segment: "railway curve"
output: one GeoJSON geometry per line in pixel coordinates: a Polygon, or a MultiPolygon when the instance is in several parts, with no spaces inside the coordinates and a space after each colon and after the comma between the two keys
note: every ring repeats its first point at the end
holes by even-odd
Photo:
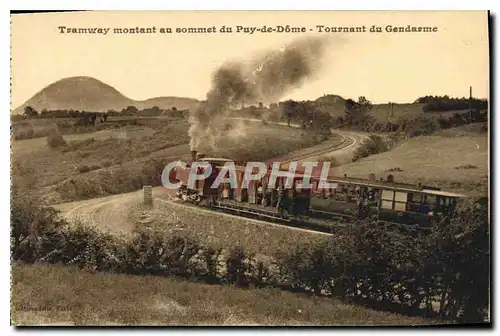
{"type": "MultiPolygon", "coordinates": [[[[61,211],[62,215],[71,222],[80,221],[87,222],[114,233],[129,233],[133,231],[136,223],[131,223],[127,217],[127,210],[132,206],[142,201],[142,195],[141,190],[129,193],[109,196],[81,201],[54,205],[55,208],[61,211]]],[[[340,136],[341,141],[334,146],[304,153],[295,157],[288,158],[288,162],[292,160],[301,161],[308,159],[314,159],[320,156],[334,157],[339,162],[343,163],[348,161],[352,156],[352,152],[357,146],[366,136],[362,133],[333,130],[331,131],[340,136]]],[[[155,201],[162,202],[193,208],[192,206],[173,201],[172,196],[162,187],[157,187],[153,189],[153,197],[155,201]]],[[[242,218],[249,221],[270,225],[276,225],[293,230],[301,230],[305,232],[317,234],[327,234],[327,233],[279,224],[257,219],[249,218],[242,218]]],[[[228,213],[216,212],[206,209],[195,207],[199,211],[207,211],[222,216],[236,216],[228,213]]],[[[262,122],[258,119],[244,119],[249,121],[262,122]]],[[[275,123],[277,124],[286,125],[286,123],[275,123]]],[[[296,124],[292,127],[298,127],[296,124]]]]}

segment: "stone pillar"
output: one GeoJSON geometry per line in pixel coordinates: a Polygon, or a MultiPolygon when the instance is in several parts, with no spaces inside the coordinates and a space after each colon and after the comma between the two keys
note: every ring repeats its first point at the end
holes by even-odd
{"type": "Polygon", "coordinates": [[[143,201],[144,205],[151,206],[153,205],[152,191],[152,187],[150,186],[143,186],[143,201]]]}

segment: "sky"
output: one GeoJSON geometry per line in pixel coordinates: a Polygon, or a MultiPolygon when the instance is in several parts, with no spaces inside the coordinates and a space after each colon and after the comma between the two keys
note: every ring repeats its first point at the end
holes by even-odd
{"type": "Polygon", "coordinates": [[[202,12],[128,12],[93,12],[18,14],[12,16],[11,81],[11,100],[13,109],[22,104],[46,86],[65,77],[90,76],[114,87],[127,97],[138,100],[161,96],[177,96],[204,99],[209,89],[213,72],[225,62],[233,60],[250,60],[256,53],[280,48],[297,38],[322,35],[329,39],[327,49],[318,62],[324,64],[319,72],[301,86],[286,93],[282,99],[314,99],[325,94],[335,94],[351,98],[364,96],[375,103],[395,102],[399,103],[412,102],[420,96],[431,95],[468,96],[471,85],[474,97],[487,98],[489,94],[489,51],[487,11],[386,12],[364,11],[202,12]],[[285,25],[308,28],[305,33],[266,33],[148,34],[112,34],[114,28],[156,27],[157,31],[161,28],[220,27],[224,25],[254,27],[285,25]],[[424,26],[437,27],[437,32],[425,33],[393,33],[384,31],[389,26],[424,26]],[[112,28],[108,34],[61,34],[59,26],[78,28],[112,28]],[[345,27],[366,26],[366,33],[318,33],[317,25],[328,27],[345,27]],[[369,33],[371,26],[382,26],[382,33],[369,33]]]}

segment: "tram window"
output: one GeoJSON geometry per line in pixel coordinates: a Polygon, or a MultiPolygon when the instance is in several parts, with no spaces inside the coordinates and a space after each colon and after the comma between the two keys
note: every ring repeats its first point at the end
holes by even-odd
{"type": "Polygon", "coordinates": [[[381,208],[388,209],[393,209],[394,201],[394,195],[395,195],[394,191],[390,190],[382,190],[381,201],[381,208]]]}
{"type": "Polygon", "coordinates": [[[454,199],[450,197],[443,197],[441,200],[441,208],[444,210],[450,210],[454,205],[454,199]]]}
{"type": "Polygon", "coordinates": [[[436,204],[436,196],[434,195],[426,195],[424,199],[424,203],[428,204],[432,204],[432,205],[436,204]]]}
{"type": "Polygon", "coordinates": [[[410,199],[412,203],[421,203],[422,201],[422,194],[420,193],[414,193],[412,194],[408,194],[411,196],[410,199]]]}
{"type": "Polygon", "coordinates": [[[394,202],[394,210],[402,211],[406,211],[406,207],[407,203],[403,202],[394,202]]]}
{"type": "Polygon", "coordinates": [[[395,192],[395,201],[400,202],[407,202],[408,196],[409,195],[405,192],[395,192]]]}
{"type": "Polygon", "coordinates": [[[388,200],[393,201],[394,199],[394,191],[390,190],[382,190],[382,200],[388,200]]]}
{"type": "Polygon", "coordinates": [[[427,214],[428,213],[432,211],[434,211],[435,207],[436,207],[437,199],[436,195],[432,195],[426,194],[428,195],[424,195],[423,210],[423,212],[427,214]]]}
{"type": "Polygon", "coordinates": [[[431,209],[429,210],[434,210],[435,207],[437,203],[437,197],[434,195],[426,195],[424,203],[426,205],[431,209]]]}

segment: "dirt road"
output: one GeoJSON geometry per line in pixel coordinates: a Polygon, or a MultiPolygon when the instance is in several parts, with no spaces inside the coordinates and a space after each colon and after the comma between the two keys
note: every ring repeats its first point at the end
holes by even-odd
{"type": "Polygon", "coordinates": [[[141,201],[141,190],[135,192],[75,202],[54,205],[55,208],[61,211],[63,215],[68,221],[73,222],[81,221],[85,223],[94,224],[103,230],[108,230],[112,233],[129,233],[134,229],[135,224],[127,220],[127,209],[141,201]]]}

